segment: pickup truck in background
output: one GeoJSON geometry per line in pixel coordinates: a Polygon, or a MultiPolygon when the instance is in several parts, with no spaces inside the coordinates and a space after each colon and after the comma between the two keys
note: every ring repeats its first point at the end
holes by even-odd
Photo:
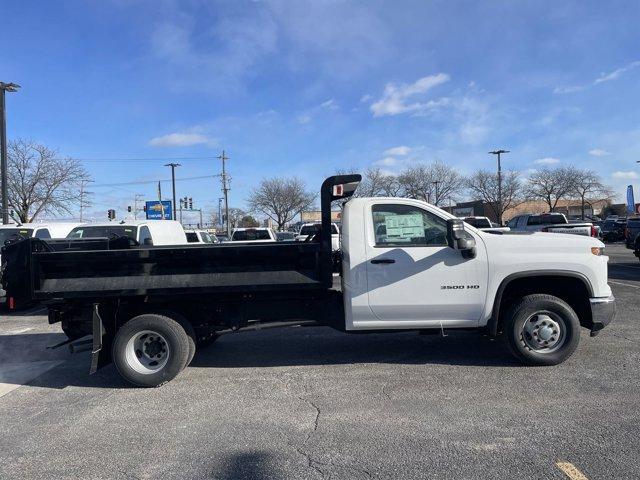
{"type": "Polygon", "coordinates": [[[628,217],[625,230],[625,243],[627,248],[634,250],[634,255],[640,259],[640,217],[628,217]]]}
{"type": "Polygon", "coordinates": [[[607,262],[602,241],[587,236],[568,243],[564,237],[537,233],[529,235],[498,235],[480,231],[439,208],[419,200],[398,198],[351,198],[361,179],[360,175],[343,175],[326,178],[321,188],[321,229],[309,242],[194,244],[174,246],[132,247],[128,239],[46,240],[34,238],[20,239],[3,247],[2,282],[8,296],[20,302],[39,301],[47,306],[49,323],[60,322],[73,348],[91,350],[91,373],[113,361],[122,377],[135,385],[151,387],[167,383],[189,364],[198,345],[209,343],[226,333],[283,326],[325,325],[346,333],[414,331],[444,333],[445,329],[469,329],[505,339],[514,356],[529,365],[557,365],[573,355],[584,327],[594,336],[612,320],[616,307],[607,279],[607,262]],[[342,239],[339,253],[332,250],[331,210],[336,202],[342,205],[342,239]]]}
{"type": "Polygon", "coordinates": [[[255,243],[262,243],[277,242],[277,237],[271,228],[256,227],[254,228],[237,228],[233,231],[230,242],[255,243]]]}
{"type": "Polygon", "coordinates": [[[510,227],[502,227],[490,221],[489,217],[477,216],[463,218],[464,222],[482,231],[493,232],[506,232],[510,231],[510,227]]]}
{"type": "Polygon", "coordinates": [[[516,216],[507,222],[507,226],[513,231],[543,232],[560,233],[586,236],[593,237],[598,237],[598,230],[593,224],[588,222],[574,223],[569,222],[563,213],[545,213],[543,214],[524,214],[516,216]]]}

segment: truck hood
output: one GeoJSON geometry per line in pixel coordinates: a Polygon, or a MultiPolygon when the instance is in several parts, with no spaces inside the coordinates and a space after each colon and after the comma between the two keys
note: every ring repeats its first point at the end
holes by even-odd
{"type": "Polygon", "coordinates": [[[487,250],[487,254],[490,261],[489,266],[495,273],[504,277],[517,273],[532,271],[575,272],[579,274],[589,282],[594,296],[602,297],[609,296],[611,291],[607,284],[607,264],[608,258],[604,255],[593,255],[592,247],[604,248],[604,244],[596,238],[566,234],[537,232],[528,234],[493,234],[485,232],[479,232],[487,250]]]}

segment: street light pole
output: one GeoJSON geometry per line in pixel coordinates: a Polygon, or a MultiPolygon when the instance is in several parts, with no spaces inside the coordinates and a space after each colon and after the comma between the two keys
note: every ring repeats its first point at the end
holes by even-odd
{"type": "Polygon", "coordinates": [[[434,181],[431,183],[435,185],[435,202],[434,204],[437,208],[438,204],[439,196],[439,192],[438,188],[440,183],[443,183],[440,181],[434,181]]]}
{"type": "Polygon", "coordinates": [[[7,175],[7,150],[6,121],[5,92],[16,92],[20,86],[16,84],[0,82],[0,180],[2,211],[2,224],[9,224],[8,188],[7,175]]]}
{"type": "Polygon", "coordinates": [[[502,226],[502,204],[503,206],[502,197],[502,186],[501,163],[501,154],[509,153],[509,151],[502,149],[491,151],[490,150],[489,154],[497,155],[498,169],[498,201],[497,216],[497,220],[500,226],[502,226]]]}
{"type": "Polygon", "coordinates": [[[176,202],[175,179],[175,168],[179,166],[181,166],[181,164],[177,163],[169,163],[164,165],[167,166],[171,167],[172,177],[172,191],[173,213],[173,220],[176,220],[177,212],[176,202]]]}

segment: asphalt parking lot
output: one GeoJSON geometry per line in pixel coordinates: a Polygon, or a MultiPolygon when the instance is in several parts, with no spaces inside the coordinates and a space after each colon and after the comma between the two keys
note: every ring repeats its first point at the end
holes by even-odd
{"type": "Polygon", "coordinates": [[[447,337],[400,334],[345,335],[325,328],[294,328],[228,335],[196,354],[193,364],[174,380],[160,389],[136,389],[122,383],[112,365],[89,377],[89,354],[70,355],[66,349],[46,350],[64,338],[58,326],[48,326],[41,310],[0,317],[0,478],[179,478],[252,479],[317,478],[347,479],[372,478],[519,478],[569,478],[557,464],[572,466],[587,478],[640,478],[640,327],[640,262],[621,245],[609,245],[610,280],[619,305],[616,322],[592,339],[585,330],[578,350],[569,361],[557,367],[533,368],[518,365],[502,344],[473,333],[449,331],[447,337]]]}

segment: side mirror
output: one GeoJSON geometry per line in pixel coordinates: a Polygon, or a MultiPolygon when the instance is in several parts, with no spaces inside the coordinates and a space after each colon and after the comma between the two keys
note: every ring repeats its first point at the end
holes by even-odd
{"type": "Polygon", "coordinates": [[[447,222],[447,239],[449,247],[461,251],[463,258],[475,258],[476,254],[476,242],[474,237],[465,230],[463,221],[459,219],[449,219],[447,222]]]}
{"type": "Polygon", "coordinates": [[[143,245],[146,246],[153,246],[153,242],[152,238],[148,237],[146,237],[143,241],[143,245]]]}

